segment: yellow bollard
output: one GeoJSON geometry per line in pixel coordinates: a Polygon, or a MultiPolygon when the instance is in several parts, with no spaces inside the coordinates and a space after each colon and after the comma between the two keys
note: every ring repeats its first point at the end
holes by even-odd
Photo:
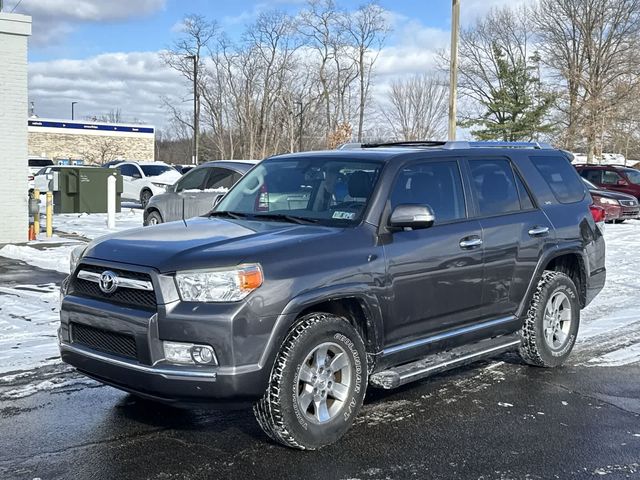
{"type": "Polygon", "coordinates": [[[52,229],[53,203],[53,195],[51,191],[47,191],[46,196],[46,234],[47,238],[51,238],[53,227],[52,229]]]}
{"type": "MultiPolygon", "coordinates": [[[[38,212],[34,214],[34,222],[33,222],[35,234],[37,236],[40,232],[40,215],[39,210],[38,212]]],[[[40,192],[38,189],[34,189],[33,193],[33,197],[36,201],[39,206],[40,203],[40,192]]]]}

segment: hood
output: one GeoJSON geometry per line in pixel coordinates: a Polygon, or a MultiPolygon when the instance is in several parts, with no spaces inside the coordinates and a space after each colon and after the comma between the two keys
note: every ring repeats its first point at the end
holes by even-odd
{"type": "Polygon", "coordinates": [[[637,200],[635,196],[623,193],[613,191],[609,190],[599,189],[598,190],[590,189],[590,194],[598,196],[618,200],[637,200]]]}
{"type": "Polygon", "coordinates": [[[198,217],[187,221],[171,222],[149,227],[143,227],[124,231],[102,237],[91,242],[85,251],[84,258],[151,267],[161,272],[222,267],[252,261],[260,261],[260,258],[276,248],[286,248],[310,239],[321,240],[336,234],[342,229],[312,225],[300,225],[287,223],[198,217]]]}

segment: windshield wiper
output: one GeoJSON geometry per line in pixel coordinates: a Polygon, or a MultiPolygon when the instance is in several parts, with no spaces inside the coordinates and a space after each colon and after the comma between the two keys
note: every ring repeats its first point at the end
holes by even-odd
{"type": "Polygon", "coordinates": [[[257,214],[252,217],[256,219],[275,220],[283,220],[291,223],[302,224],[314,224],[319,222],[319,219],[315,219],[286,214],[271,213],[269,214],[257,214]]]}
{"type": "Polygon", "coordinates": [[[208,217],[227,217],[231,218],[236,219],[246,218],[248,215],[244,213],[239,212],[225,211],[211,211],[208,215],[208,217]]]}

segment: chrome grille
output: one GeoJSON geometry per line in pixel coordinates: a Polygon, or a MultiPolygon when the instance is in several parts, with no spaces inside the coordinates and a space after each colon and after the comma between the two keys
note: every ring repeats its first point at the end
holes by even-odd
{"type": "Polygon", "coordinates": [[[151,279],[149,275],[145,273],[127,271],[92,265],[83,264],[79,266],[70,286],[70,293],[78,296],[99,299],[114,303],[138,308],[149,309],[155,309],[157,305],[155,293],[153,290],[151,279]],[[113,293],[105,293],[100,289],[98,281],[100,274],[107,270],[113,272],[122,280],[122,284],[113,293]]]}

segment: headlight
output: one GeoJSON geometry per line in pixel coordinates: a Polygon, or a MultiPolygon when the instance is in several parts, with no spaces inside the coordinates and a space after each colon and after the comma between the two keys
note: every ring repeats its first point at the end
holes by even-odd
{"type": "Polygon", "coordinates": [[[168,186],[168,185],[163,183],[159,183],[151,182],[154,186],[163,190],[166,190],[168,186]]]}
{"type": "Polygon", "coordinates": [[[600,198],[600,202],[601,204],[612,205],[617,205],[620,203],[616,200],[603,197],[602,197],[600,198]]]}
{"type": "Polygon", "coordinates": [[[263,282],[263,274],[259,264],[246,264],[230,268],[211,270],[198,270],[177,272],[175,276],[177,287],[182,301],[209,302],[231,302],[241,300],[254,290],[261,286],[263,282]]]}
{"type": "Polygon", "coordinates": [[[80,260],[82,259],[84,253],[87,248],[87,245],[81,245],[76,247],[71,251],[70,258],[70,273],[73,273],[80,260]]]}

